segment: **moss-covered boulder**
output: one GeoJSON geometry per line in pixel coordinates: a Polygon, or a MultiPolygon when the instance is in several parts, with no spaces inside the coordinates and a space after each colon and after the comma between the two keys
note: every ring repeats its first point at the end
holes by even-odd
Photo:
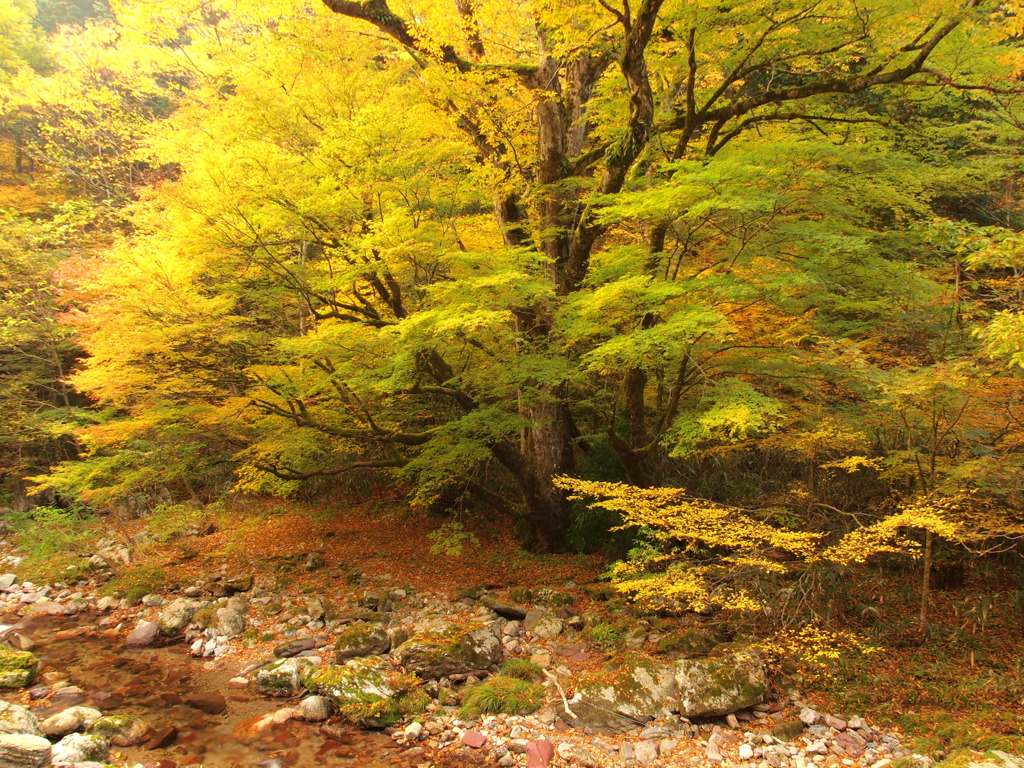
{"type": "Polygon", "coordinates": [[[695,659],[683,659],[675,662],[675,677],[678,690],[680,714],[686,717],[702,717],[726,715],[761,702],[767,690],[767,679],[764,667],[757,655],[749,651],[739,651],[715,657],[695,659]]]}
{"type": "Polygon", "coordinates": [[[688,627],[665,634],[659,641],[658,646],[659,650],[669,654],[683,656],[706,656],[722,642],[723,638],[717,633],[710,629],[703,627],[688,627]]]}
{"type": "Polygon", "coordinates": [[[336,661],[342,662],[352,658],[365,656],[385,654],[391,649],[391,639],[387,631],[378,625],[362,622],[357,622],[343,629],[339,635],[335,647],[336,661]]]}
{"type": "Polygon", "coordinates": [[[381,727],[393,724],[404,717],[422,712],[430,699],[417,688],[418,682],[413,676],[399,672],[385,659],[378,657],[355,658],[343,664],[304,670],[301,683],[312,693],[329,698],[337,708],[341,715],[355,722],[381,727]]]}
{"type": "Polygon", "coordinates": [[[88,729],[88,734],[100,737],[115,746],[126,747],[138,745],[150,737],[150,728],[140,717],[133,715],[112,715],[103,717],[95,721],[88,729]]]}
{"type": "Polygon", "coordinates": [[[578,700],[571,705],[581,724],[600,730],[620,732],[640,727],[645,723],[661,716],[672,709],[676,692],[676,675],[674,666],[670,663],[641,653],[629,652],[614,660],[597,672],[584,678],[577,687],[578,700]]]}
{"type": "Polygon", "coordinates": [[[38,670],[38,660],[33,653],[26,651],[18,651],[13,649],[3,648],[0,652],[0,688],[16,688],[28,686],[35,678],[38,670]]]}
{"type": "Polygon", "coordinates": [[[0,734],[27,734],[37,736],[44,736],[37,717],[25,707],[9,703],[4,701],[0,701],[0,734]]]}
{"type": "Polygon", "coordinates": [[[287,697],[295,695],[302,690],[301,676],[303,672],[316,666],[310,660],[304,657],[295,657],[278,660],[256,671],[252,677],[252,681],[261,694],[273,697],[287,697]]]}
{"type": "Polygon", "coordinates": [[[173,601],[164,608],[159,615],[157,621],[161,635],[172,637],[180,633],[192,620],[195,615],[207,605],[203,602],[186,598],[180,598],[173,601]]]}
{"type": "Polygon", "coordinates": [[[424,679],[438,679],[455,674],[464,674],[489,668],[502,658],[503,650],[497,633],[493,627],[485,624],[473,623],[461,625],[450,625],[443,629],[418,632],[411,636],[397,651],[396,655],[406,670],[424,679]]]}

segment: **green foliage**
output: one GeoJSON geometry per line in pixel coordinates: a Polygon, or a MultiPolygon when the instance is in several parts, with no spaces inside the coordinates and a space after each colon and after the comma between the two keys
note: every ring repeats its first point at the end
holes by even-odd
{"type": "Polygon", "coordinates": [[[607,652],[609,652],[619,647],[623,641],[624,633],[621,627],[611,623],[605,622],[601,622],[587,628],[584,633],[589,640],[600,647],[607,652]]]}
{"type": "Polygon", "coordinates": [[[529,714],[539,709],[544,699],[545,691],[543,686],[525,679],[499,674],[484,682],[465,688],[462,697],[462,706],[459,711],[459,718],[475,718],[485,714],[529,714]]]}
{"type": "MultiPolygon", "coordinates": [[[[709,1],[643,5],[644,20],[620,18],[603,3],[474,2],[470,20],[430,2],[411,15],[383,5],[174,1],[152,8],[67,6],[69,24],[55,25],[57,7],[12,4],[1,66],[11,75],[1,117],[17,163],[45,166],[32,190],[104,201],[102,257],[82,260],[63,295],[48,281],[62,254],[34,274],[22,269],[2,298],[42,291],[35,322],[7,346],[0,386],[20,406],[4,467],[25,443],[44,458],[12,469],[68,496],[105,504],[167,486],[177,498],[214,498],[229,491],[287,496],[321,491],[354,472],[365,488],[400,481],[418,506],[452,513],[480,504],[512,516],[536,549],[593,548],[615,515],[576,515],[554,476],[583,474],[645,487],[683,483],[716,503],[757,508],[788,530],[842,533],[846,513],[902,496],[975,489],[1011,507],[1019,493],[1014,376],[983,355],[1015,364],[1020,349],[1019,216],[1009,185],[1018,161],[1016,17],[946,0],[929,4],[868,0],[867,5],[764,0],[725,9],[709,1]],[[44,27],[46,67],[31,63],[44,27]],[[76,367],[73,332],[90,357],[76,367]],[[85,310],[53,318],[79,298],[85,310]],[[34,352],[57,347],[57,365],[34,352]]],[[[469,542],[454,528],[437,533],[439,552],[469,542]]],[[[26,310],[0,307],[0,316],[25,317],[26,310]]]]}
{"type": "Polygon", "coordinates": [[[17,568],[26,578],[42,580],[59,578],[68,566],[84,563],[87,545],[97,537],[89,524],[94,518],[88,509],[78,508],[69,510],[53,507],[40,506],[25,512],[9,513],[6,519],[14,529],[14,543],[24,559],[17,568]]]}
{"type": "Polygon", "coordinates": [[[430,550],[433,555],[442,554],[451,557],[458,557],[462,555],[464,545],[478,546],[479,542],[475,534],[466,530],[461,522],[450,519],[434,530],[427,534],[427,538],[432,542],[430,550]]]}

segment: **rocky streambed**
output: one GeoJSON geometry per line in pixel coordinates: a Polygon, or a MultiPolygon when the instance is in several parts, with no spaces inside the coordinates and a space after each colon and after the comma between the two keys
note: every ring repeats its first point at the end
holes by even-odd
{"type": "MultiPolygon", "coordinates": [[[[319,592],[274,588],[247,574],[217,573],[172,594],[149,594],[134,602],[99,594],[111,560],[97,555],[92,576],[72,584],[35,585],[0,576],[0,607],[17,623],[4,634],[10,650],[0,651],[0,685],[7,685],[6,708],[0,715],[0,768],[41,768],[48,765],[96,766],[95,760],[159,768],[179,766],[414,766],[420,768],[486,765],[526,768],[554,766],[747,766],[751,768],[886,768],[902,757],[904,766],[929,767],[932,758],[911,753],[896,735],[861,717],[818,712],[791,683],[771,697],[767,670],[750,644],[684,621],[658,626],[636,619],[620,647],[609,651],[593,641],[604,619],[576,584],[503,593],[480,590],[453,598],[328,574],[335,588],[319,592]]],[[[1024,768],[1007,755],[1003,768],[1024,768]]]]}
{"type": "Polygon", "coordinates": [[[317,722],[294,717],[273,719],[280,705],[251,691],[229,685],[230,672],[221,668],[203,668],[180,643],[135,650],[124,648],[122,632],[98,628],[91,615],[72,617],[38,617],[16,622],[13,632],[31,640],[40,671],[29,689],[8,690],[0,702],[0,731],[37,737],[6,748],[0,735],[0,765],[47,765],[41,757],[48,741],[53,765],[104,762],[170,768],[189,765],[279,768],[291,766],[410,766],[415,764],[398,756],[399,746],[385,735],[340,722],[317,722]]]}

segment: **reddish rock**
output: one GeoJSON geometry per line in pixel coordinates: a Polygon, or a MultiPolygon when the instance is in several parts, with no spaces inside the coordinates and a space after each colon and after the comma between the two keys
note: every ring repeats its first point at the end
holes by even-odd
{"type": "Polygon", "coordinates": [[[845,732],[837,734],[834,740],[835,744],[843,749],[851,758],[856,759],[862,756],[865,750],[864,746],[860,743],[851,735],[845,732]]]}
{"type": "Polygon", "coordinates": [[[208,714],[215,715],[223,713],[227,708],[227,703],[225,697],[221,693],[214,691],[191,695],[186,698],[186,703],[192,707],[208,714]]]}
{"type": "Polygon", "coordinates": [[[156,731],[155,735],[144,746],[145,749],[151,750],[166,747],[175,741],[178,735],[178,728],[171,726],[156,731]]]}
{"type": "Polygon", "coordinates": [[[478,749],[483,746],[487,739],[485,735],[475,731],[468,731],[463,734],[462,741],[465,745],[475,749],[478,749]]]}
{"type": "Polygon", "coordinates": [[[145,622],[129,633],[125,640],[125,647],[134,649],[146,647],[150,645],[157,639],[159,632],[158,624],[155,622],[145,622]]]}
{"type": "Polygon", "coordinates": [[[553,743],[546,740],[538,740],[540,741],[530,743],[527,747],[527,757],[528,759],[527,768],[547,768],[553,759],[555,750],[553,743]]]}

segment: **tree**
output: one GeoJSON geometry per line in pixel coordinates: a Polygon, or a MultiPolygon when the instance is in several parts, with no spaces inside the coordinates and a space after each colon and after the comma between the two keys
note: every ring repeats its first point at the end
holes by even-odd
{"type": "MultiPolygon", "coordinates": [[[[955,71],[943,71],[941,53],[965,24],[978,25],[985,17],[978,2],[930,6],[923,14],[919,5],[775,2],[724,9],[714,3],[675,5],[656,0],[619,8],[607,3],[539,4],[504,17],[504,30],[492,25],[494,11],[485,3],[458,3],[459,24],[413,23],[395,14],[385,1],[324,0],[331,11],[370,24],[412,53],[425,68],[435,64],[455,92],[476,97],[437,99],[441,108],[453,116],[503,183],[497,189],[495,213],[508,246],[534,246],[547,257],[543,277],[550,283],[549,299],[515,308],[517,334],[534,347],[550,346],[559,315],[593,276],[595,249],[610,232],[613,220],[601,215],[610,195],[620,194],[632,173],[655,178],[673,171],[671,164],[693,157],[709,163],[734,139],[771,122],[802,120],[814,125],[857,121],[863,113],[834,111],[838,96],[855,105],[861,94],[888,87],[938,83],[974,85],[955,71]],[[501,99],[512,88],[521,103],[535,105],[529,132],[535,139],[530,149],[503,137],[522,133],[503,130],[501,99]]],[[[564,498],[551,482],[553,476],[574,471],[576,430],[568,401],[568,376],[554,376],[521,402],[520,415],[525,425],[520,450],[504,444],[491,446],[497,460],[514,475],[543,548],[562,547],[568,516],[564,498]]],[[[676,416],[673,410],[687,382],[685,362],[671,387],[668,407],[658,427],[648,426],[646,392],[650,370],[640,366],[618,371],[630,425],[628,439],[609,429],[609,438],[630,478],[644,486],[656,481],[648,460],[676,416]]],[[[665,246],[687,248],[686,235],[672,230],[673,218],[652,216],[646,221],[647,274],[659,274],[671,252],[665,246]]],[[[648,331],[662,320],[652,311],[640,323],[648,331]]],[[[450,383],[441,370],[436,377],[439,387],[450,383]]]]}
{"type": "MultiPolygon", "coordinates": [[[[343,20],[281,8],[213,7],[194,13],[167,6],[150,23],[156,48],[178,51],[195,73],[186,101],[149,143],[150,164],[177,166],[181,178],[156,187],[134,218],[137,235],[112,255],[105,296],[82,321],[94,358],[78,382],[111,408],[110,437],[122,425],[146,423],[151,445],[181,445],[173,424],[217,436],[202,461],[232,463],[244,489],[290,492],[301,482],[366,469],[390,471],[415,485],[421,502],[443,506],[471,497],[518,517],[538,549],[564,549],[571,507],[553,482],[608,446],[626,477],[641,487],[662,482],[667,459],[688,460],[710,445],[767,439],[828,388],[853,390],[861,339],[892,338],[915,321],[892,300],[940,293],[906,241],[910,224],[931,214],[933,154],[897,151],[889,113],[991,83],[994,67],[981,49],[1000,43],[996,23],[981,6],[773,2],[738,8],[654,2],[620,10],[600,3],[536,4],[510,12],[505,4],[463,3],[456,14],[426,5],[407,20],[375,1],[328,5],[343,20]],[[968,36],[978,59],[962,52],[968,36]]],[[[93,460],[138,467],[147,455],[121,451],[116,439],[95,448],[93,460]]]]}

